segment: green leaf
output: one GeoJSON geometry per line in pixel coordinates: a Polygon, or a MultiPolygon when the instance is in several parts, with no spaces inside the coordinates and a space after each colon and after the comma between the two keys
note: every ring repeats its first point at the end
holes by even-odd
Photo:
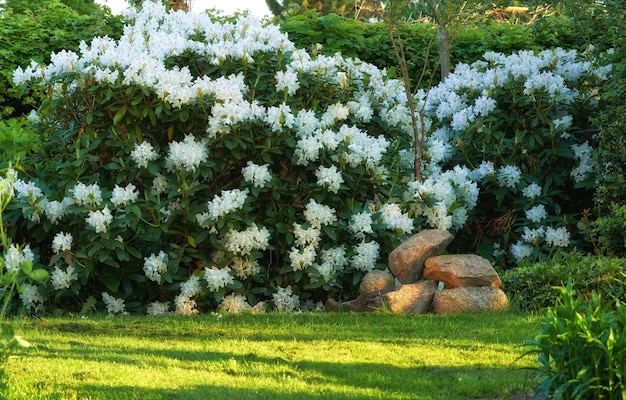
{"type": "Polygon", "coordinates": [[[32,261],[28,260],[26,260],[20,264],[22,265],[20,266],[22,271],[25,275],[30,276],[33,268],[32,261]]]}
{"type": "Polygon", "coordinates": [[[99,277],[98,280],[106,286],[108,290],[114,293],[117,292],[120,283],[119,279],[111,277],[99,277]]]}
{"type": "Polygon", "coordinates": [[[36,269],[31,272],[29,276],[32,280],[36,281],[41,282],[45,281],[49,276],[49,272],[44,269],[36,269]]]}

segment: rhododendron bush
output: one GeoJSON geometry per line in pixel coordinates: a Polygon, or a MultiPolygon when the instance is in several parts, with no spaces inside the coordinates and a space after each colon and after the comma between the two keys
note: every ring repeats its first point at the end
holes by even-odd
{"type": "Polygon", "coordinates": [[[411,166],[403,161],[411,151],[410,119],[401,82],[387,78],[385,72],[369,64],[337,56],[329,57],[297,49],[276,26],[263,26],[254,17],[242,17],[232,22],[214,22],[209,16],[178,12],[167,13],[160,4],[146,2],[140,11],[129,11],[123,37],[118,42],[105,37],[82,44],[79,53],[57,52],[48,66],[34,64],[15,71],[15,84],[40,87],[51,95],[39,108],[37,126],[50,137],[45,150],[22,161],[12,216],[22,240],[37,248],[39,262],[49,264],[50,282],[39,286],[31,307],[54,303],[54,307],[71,308],[92,296],[111,313],[135,312],[188,314],[218,308],[230,311],[272,309],[291,311],[311,307],[330,296],[350,299],[364,272],[385,267],[386,255],[419,225],[403,192],[412,177],[411,166]]]}
{"type": "MultiPolygon", "coordinates": [[[[328,297],[351,299],[364,272],[385,268],[388,253],[409,235],[428,226],[457,232],[465,228],[479,200],[479,183],[498,200],[540,225],[559,211],[547,199],[564,199],[554,194],[566,180],[581,184],[588,175],[589,141],[573,132],[576,120],[570,113],[580,98],[590,99],[581,82],[594,71],[590,64],[582,73],[567,68],[575,64],[568,52],[562,65],[558,53],[536,74],[517,75],[502,68],[509,63],[497,54],[482,64],[461,69],[441,86],[414,98],[427,115],[418,125],[431,130],[426,139],[424,179],[413,181],[413,132],[403,84],[372,65],[338,55],[328,58],[315,49],[299,50],[277,28],[246,16],[227,22],[214,21],[207,15],[167,11],[159,4],[145,1],[140,11],[129,10],[123,37],[118,41],[103,37],[81,45],[79,53],[61,52],[53,55],[50,65],[33,65],[15,70],[15,84],[45,90],[50,96],[40,107],[34,123],[47,138],[45,149],[24,159],[17,170],[10,216],[16,242],[28,243],[39,263],[46,265],[51,277],[47,283],[28,285],[30,295],[20,298],[29,309],[53,308],[74,309],[98,303],[110,313],[189,314],[217,309],[232,312],[270,310],[292,311],[318,307],[328,297]],[[542,173],[545,158],[560,168],[560,156],[571,162],[552,174],[542,173]],[[525,115],[507,115],[510,103],[523,106],[525,115]],[[582,87],[563,92],[564,76],[582,87]],[[540,134],[523,137],[528,127],[541,126],[540,134]],[[536,81],[520,89],[531,75],[536,81]],[[519,207],[515,199],[531,199],[519,207]]],[[[566,226],[556,224],[532,230],[554,246],[568,245],[566,226]]]]}

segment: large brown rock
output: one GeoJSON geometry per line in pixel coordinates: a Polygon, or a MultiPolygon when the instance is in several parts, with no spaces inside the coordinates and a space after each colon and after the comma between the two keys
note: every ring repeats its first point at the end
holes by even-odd
{"type": "Polygon", "coordinates": [[[360,285],[359,290],[360,295],[364,297],[372,297],[389,292],[395,288],[395,279],[389,272],[380,270],[371,270],[363,278],[360,285]]]}
{"type": "Polygon", "coordinates": [[[416,283],[402,285],[394,291],[389,292],[381,296],[383,305],[394,313],[419,314],[424,314],[430,311],[432,307],[433,298],[437,289],[437,282],[433,281],[421,281],[416,283]]]}
{"type": "Polygon", "coordinates": [[[487,286],[481,287],[462,287],[442,290],[435,293],[433,300],[433,304],[434,312],[438,314],[446,314],[462,312],[475,312],[498,311],[507,308],[509,303],[506,294],[499,288],[487,286]]]}
{"type": "Polygon", "coordinates": [[[447,231],[443,230],[423,230],[402,243],[390,253],[388,259],[389,267],[394,276],[402,283],[405,284],[416,282],[422,277],[424,266],[424,261],[428,258],[442,254],[445,249],[448,245],[453,240],[453,236],[447,231]]]}
{"type": "Polygon", "coordinates": [[[457,254],[453,255],[443,255],[427,258],[424,265],[423,276],[428,279],[440,281],[444,283],[446,288],[491,286],[494,287],[501,287],[501,281],[496,271],[488,260],[480,256],[472,254],[457,254]]]}

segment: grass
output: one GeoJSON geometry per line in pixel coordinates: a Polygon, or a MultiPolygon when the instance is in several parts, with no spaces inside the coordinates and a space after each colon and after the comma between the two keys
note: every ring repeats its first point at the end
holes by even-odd
{"type": "Polygon", "coordinates": [[[533,381],[534,372],[526,368],[537,366],[533,357],[520,357],[524,350],[520,344],[540,331],[539,318],[506,312],[494,314],[480,314],[404,316],[381,314],[271,314],[261,315],[173,317],[107,317],[34,319],[18,322],[19,333],[33,345],[9,359],[6,369],[10,379],[10,399],[277,399],[509,399],[533,393],[537,383],[533,381]]]}

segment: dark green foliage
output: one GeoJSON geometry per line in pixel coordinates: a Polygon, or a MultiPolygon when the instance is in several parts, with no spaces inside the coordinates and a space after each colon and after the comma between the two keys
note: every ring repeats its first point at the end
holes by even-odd
{"type": "MultiPolygon", "coordinates": [[[[591,233],[597,252],[604,255],[621,256],[626,255],[626,204],[612,203],[608,208],[608,213],[591,222],[591,233]]],[[[623,175],[616,175],[619,180],[623,181],[623,175]]]]}
{"type": "Polygon", "coordinates": [[[623,285],[626,281],[626,259],[596,257],[574,253],[565,255],[558,253],[552,260],[536,263],[526,263],[500,274],[504,291],[506,292],[512,302],[524,311],[538,311],[553,305],[558,297],[558,292],[554,290],[554,286],[564,286],[570,279],[573,283],[572,289],[585,297],[590,297],[592,291],[598,292],[606,299],[615,299],[626,300],[626,289],[623,285]]]}
{"type": "MultiPolygon", "coordinates": [[[[320,16],[313,14],[292,16],[281,24],[281,28],[298,47],[306,48],[318,43],[323,45],[322,52],[330,56],[338,52],[349,57],[356,57],[379,67],[394,71],[398,66],[387,30],[387,26],[384,22],[370,23],[363,23],[335,15],[320,16]]],[[[493,51],[507,54],[523,49],[541,49],[540,44],[536,43],[526,26],[488,21],[480,26],[472,25],[464,26],[456,33],[452,50],[452,63],[471,63],[481,58],[486,51],[493,51]]],[[[401,35],[413,86],[419,83],[422,89],[437,83],[439,75],[436,35],[438,30],[435,25],[428,23],[401,23],[401,35]],[[435,78],[435,82],[430,82],[431,75],[435,78]],[[424,77],[420,82],[426,62],[424,77]]]]}
{"type": "MultiPolygon", "coordinates": [[[[48,7],[53,4],[60,2],[55,0],[5,0],[3,7],[5,9],[11,9],[14,14],[23,14],[29,12],[35,12],[40,9],[48,7]]],[[[59,1],[79,14],[84,15],[95,13],[99,7],[95,4],[94,0],[61,0],[59,1]]]]}
{"type": "Polygon", "coordinates": [[[30,128],[30,124],[25,117],[6,120],[0,120],[0,158],[1,162],[14,162],[23,157],[31,151],[35,150],[40,146],[42,137],[38,135],[30,128]]]}
{"type": "Polygon", "coordinates": [[[626,307],[621,303],[612,304],[593,291],[590,299],[581,299],[570,285],[558,288],[560,296],[558,304],[548,310],[547,318],[542,324],[544,330],[533,340],[526,341],[526,345],[532,347],[528,354],[538,354],[539,365],[537,378],[542,381],[538,388],[536,398],[573,399],[623,399],[626,394],[625,380],[626,376],[626,307]]]}
{"type": "Polygon", "coordinates": [[[354,1],[356,0],[266,0],[266,4],[273,15],[277,17],[284,18],[289,16],[305,14],[311,12],[321,15],[327,15],[332,13],[354,18],[362,17],[366,18],[372,15],[372,11],[380,8],[382,2],[379,0],[354,1]]]}
{"type": "Polygon", "coordinates": [[[33,60],[40,62],[49,62],[50,52],[57,52],[63,49],[76,50],[82,40],[88,41],[93,37],[106,35],[117,39],[121,34],[122,26],[119,17],[114,17],[104,10],[88,15],[81,15],[58,1],[47,1],[45,6],[34,11],[26,10],[23,14],[8,10],[0,13],[0,117],[14,116],[26,114],[35,107],[41,101],[42,95],[36,92],[20,93],[13,86],[12,80],[13,72],[18,66],[26,66],[33,60]]]}

